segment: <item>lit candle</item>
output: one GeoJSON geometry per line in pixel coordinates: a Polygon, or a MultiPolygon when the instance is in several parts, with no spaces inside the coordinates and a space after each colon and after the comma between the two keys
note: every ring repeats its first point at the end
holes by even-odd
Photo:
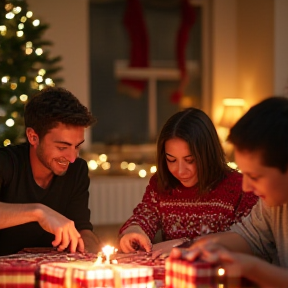
{"type": "Polygon", "coordinates": [[[219,268],[218,271],[218,275],[221,276],[225,275],[225,269],[221,268],[219,268]]]}
{"type": "Polygon", "coordinates": [[[97,258],[94,264],[94,265],[98,265],[102,264],[103,260],[101,253],[102,254],[100,251],[97,256],[97,258]]]}
{"type": "Polygon", "coordinates": [[[103,247],[102,250],[104,254],[106,257],[105,265],[106,264],[110,264],[110,255],[114,253],[116,250],[113,246],[107,245],[103,247]]]}

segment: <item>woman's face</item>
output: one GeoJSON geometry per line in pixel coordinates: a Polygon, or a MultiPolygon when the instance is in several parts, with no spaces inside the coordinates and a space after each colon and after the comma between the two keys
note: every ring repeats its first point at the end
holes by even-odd
{"type": "Polygon", "coordinates": [[[192,155],[187,142],[182,139],[178,138],[173,138],[165,142],[165,149],[166,161],[168,168],[172,175],[176,178],[186,187],[191,187],[198,183],[198,176],[196,162],[194,156],[192,155]]]}

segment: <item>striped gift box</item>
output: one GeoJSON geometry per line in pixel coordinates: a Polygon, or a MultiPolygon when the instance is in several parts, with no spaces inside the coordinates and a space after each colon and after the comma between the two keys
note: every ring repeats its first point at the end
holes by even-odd
{"type": "Polygon", "coordinates": [[[109,267],[104,265],[100,266],[93,265],[93,263],[81,262],[76,262],[72,263],[49,263],[40,265],[40,269],[39,284],[40,288],[75,288],[106,287],[114,287],[113,270],[109,267]]]}
{"type": "MultiPolygon", "coordinates": [[[[72,269],[71,278],[71,285],[70,287],[84,288],[97,287],[114,287],[113,270],[109,268],[99,267],[97,269],[93,268],[86,269],[79,267],[81,268],[74,268],[72,269]]],[[[68,284],[67,287],[69,287],[68,284]]]]}
{"type": "MultiPolygon", "coordinates": [[[[40,265],[45,263],[58,262],[65,262],[90,261],[92,264],[97,259],[97,255],[90,253],[76,253],[58,252],[54,249],[48,248],[28,248],[32,251],[26,254],[26,252],[4,256],[0,256],[0,288],[32,288],[37,287],[38,275],[40,265]],[[36,252],[46,252],[44,253],[34,253],[36,252]]],[[[57,282],[61,277],[57,280],[57,277],[49,280],[51,283],[55,283],[54,287],[57,287],[57,282]]],[[[62,288],[59,281],[58,286],[62,288]]],[[[61,271],[57,272],[61,274],[61,271]]]]}
{"type": "Polygon", "coordinates": [[[115,265],[114,267],[115,287],[136,288],[153,288],[154,286],[153,269],[150,267],[138,265],[131,264],[131,265],[127,264],[129,265],[115,265]]]}
{"type": "Polygon", "coordinates": [[[179,259],[173,259],[167,258],[165,262],[165,282],[166,288],[203,288],[213,287],[214,280],[217,274],[218,267],[215,265],[201,261],[190,262],[185,260],[179,259]]]}
{"type": "Polygon", "coordinates": [[[129,288],[154,288],[153,270],[152,268],[138,265],[94,265],[93,263],[77,262],[73,263],[54,263],[42,264],[40,267],[40,288],[90,288],[99,287],[122,288],[122,287],[129,288]]]}
{"type": "Polygon", "coordinates": [[[0,287],[3,288],[34,288],[35,282],[35,267],[29,266],[21,266],[17,267],[0,265],[1,269],[0,270],[0,287]]]}
{"type": "Polygon", "coordinates": [[[151,267],[153,270],[153,276],[154,280],[165,280],[165,259],[160,257],[156,259],[153,259],[152,254],[152,252],[140,252],[138,251],[134,253],[121,254],[117,255],[116,256],[115,258],[119,264],[124,265],[129,264],[145,266],[151,267]]]}

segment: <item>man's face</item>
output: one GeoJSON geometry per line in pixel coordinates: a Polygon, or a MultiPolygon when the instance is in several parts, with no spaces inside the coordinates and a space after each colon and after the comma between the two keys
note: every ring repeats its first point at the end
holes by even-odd
{"type": "Polygon", "coordinates": [[[243,181],[242,185],[243,191],[248,192],[252,192],[256,195],[260,197],[268,206],[278,206],[288,202],[288,171],[282,173],[278,168],[272,167],[264,166],[261,161],[261,155],[259,152],[241,151],[235,149],[235,159],[237,164],[239,168],[243,174],[243,181]]]}
{"type": "Polygon", "coordinates": [[[36,148],[36,153],[38,160],[45,171],[49,170],[55,174],[60,176],[65,174],[69,166],[69,164],[74,162],[78,156],[79,152],[80,146],[84,141],[84,127],[67,125],[60,123],[57,127],[52,129],[45,135],[36,148]]]}

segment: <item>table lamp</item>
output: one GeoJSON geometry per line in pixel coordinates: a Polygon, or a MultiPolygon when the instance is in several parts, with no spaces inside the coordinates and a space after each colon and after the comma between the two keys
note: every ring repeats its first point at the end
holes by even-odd
{"type": "Polygon", "coordinates": [[[233,164],[234,162],[233,148],[231,144],[227,143],[226,141],[227,135],[228,137],[229,130],[240,118],[243,114],[244,110],[244,100],[240,98],[224,98],[223,101],[224,108],[222,116],[218,125],[224,128],[225,128],[225,132],[222,138],[222,144],[227,160],[233,164]]]}
{"type": "Polygon", "coordinates": [[[231,128],[236,122],[243,114],[244,108],[243,110],[244,104],[244,100],[240,98],[227,98],[223,100],[224,109],[223,112],[219,125],[226,128],[231,128]]]}

